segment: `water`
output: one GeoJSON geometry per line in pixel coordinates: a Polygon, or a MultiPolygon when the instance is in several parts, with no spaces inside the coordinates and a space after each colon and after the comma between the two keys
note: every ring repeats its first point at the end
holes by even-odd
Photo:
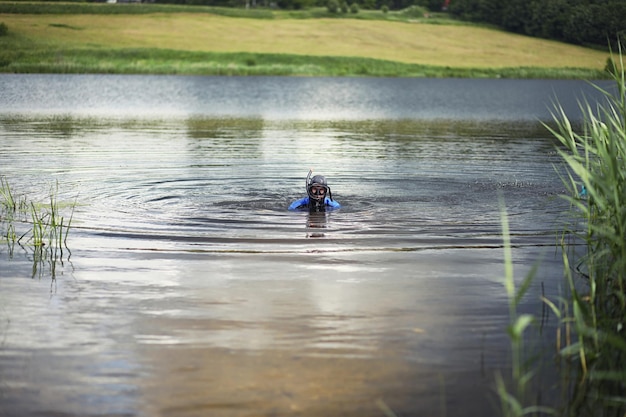
{"type": "Polygon", "coordinates": [[[498,195],[503,195],[510,218],[516,279],[520,281],[539,259],[542,264],[520,311],[541,314],[540,294],[560,295],[562,269],[554,236],[566,208],[558,195],[564,191],[554,167],[559,163],[552,139],[539,122],[550,120],[549,105],[556,96],[573,119],[577,117],[577,98],[597,96],[587,83],[568,81],[172,77],[130,76],[0,75],[0,173],[15,191],[44,202],[53,187],[66,217],[75,202],[68,248],[56,262],[38,260],[29,246],[1,246],[0,258],[0,415],[224,416],[381,416],[386,405],[399,415],[496,415],[491,391],[494,373],[509,366],[505,327],[508,322],[498,195]],[[309,167],[326,176],[341,210],[319,215],[286,211],[290,202],[302,196],[309,167]]]}

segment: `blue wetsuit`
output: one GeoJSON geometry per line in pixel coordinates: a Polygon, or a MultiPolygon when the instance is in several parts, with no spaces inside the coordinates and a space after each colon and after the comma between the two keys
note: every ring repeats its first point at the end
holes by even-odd
{"type": "MultiPolygon", "coordinates": [[[[295,201],[289,206],[288,210],[298,210],[309,209],[309,204],[310,200],[308,196],[295,201]]],[[[342,206],[337,202],[333,200],[332,201],[329,197],[325,197],[324,201],[324,205],[327,209],[331,210],[340,208],[342,206]]]]}

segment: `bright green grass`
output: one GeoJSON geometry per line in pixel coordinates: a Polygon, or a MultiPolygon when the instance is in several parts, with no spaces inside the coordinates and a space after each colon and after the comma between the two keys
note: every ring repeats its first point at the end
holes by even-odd
{"type": "Polygon", "coordinates": [[[0,55],[0,71],[17,73],[90,73],[143,74],[233,75],[332,76],[429,77],[515,78],[598,78],[606,76],[603,71],[570,68],[503,68],[499,69],[471,68],[454,68],[411,64],[366,58],[330,57],[283,54],[226,53],[178,51],[158,49],[114,49],[110,50],[92,49],[47,49],[0,55]]]}

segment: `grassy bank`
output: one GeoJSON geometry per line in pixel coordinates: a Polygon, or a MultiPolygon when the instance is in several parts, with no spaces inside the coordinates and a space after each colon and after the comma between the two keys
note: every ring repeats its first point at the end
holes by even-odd
{"type": "Polygon", "coordinates": [[[95,49],[42,49],[21,55],[16,59],[10,56],[5,62],[4,71],[18,73],[97,73],[120,74],[175,74],[198,75],[247,75],[326,76],[375,76],[398,77],[449,77],[494,78],[599,78],[605,76],[602,71],[568,68],[555,69],[522,67],[493,69],[489,68],[457,68],[410,64],[366,58],[358,58],[280,54],[232,53],[193,52],[159,49],[128,49],[111,50],[95,49]]]}
{"type": "Polygon", "coordinates": [[[385,76],[559,78],[602,78],[608,54],[600,51],[515,35],[490,28],[462,24],[441,18],[412,20],[400,13],[386,14],[379,11],[360,12],[361,18],[331,18],[321,9],[298,12],[251,11],[227,9],[234,17],[217,14],[218,9],[197,7],[184,9],[179,6],[137,5],[71,4],[78,9],[93,10],[89,13],[72,13],[73,9],[60,7],[64,14],[47,8],[48,13],[35,14],[27,9],[14,9],[25,4],[17,3],[10,8],[0,1],[0,21],[8,26],[8,34],[0,38],[0,72],[134,73],[189,74],[344,76],[356,75],[385,76]]]}

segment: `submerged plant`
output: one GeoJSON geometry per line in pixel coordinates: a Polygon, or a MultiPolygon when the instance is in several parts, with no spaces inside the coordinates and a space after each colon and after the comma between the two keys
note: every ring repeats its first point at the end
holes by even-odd
{"type": "Polygon", "coordinates": [[[13,256],[15,245],[32,252],[33,260],[33,276],[41,276],[44,262],[49,264],[52,278],[56,277],[56,265],[57,261],[63,262],[64,256],[64,247],[69,252],[67,245],[67,240],[72,221],[75,203],[71,205],[71,211],[69,221],[60,215],[60,209],[57,201],[58,183],[51,189],[48,203],[40,204],[33,201],[27,202],[26,196],[15,200],[13,191],[4,176],[0,180],[0,191],[1,203],[0,224],[9,249],[9,256],[13,256]]]}
{"type": "Polygon", "coordinates": [[[619,52],[619,67],[614,64],[612,74],[617,89],[613,92],[596,87],[603,95],[604,101],[594,106],[588,103],[582,104],[583,118],[582,125],[575,129],[559,105],[556,109],[555,118],[556,128],[548,128],[560,143],[559,153],[566,165],[567,172],[562,179],[568,191],[566,198],[572,205],[571,223],[564,229],[564,234],[571,237],[575,243],[583,242],[585,253],[574,253],[575,245],[569,245],[570,253],[563,251],[564,261],[571,294],[567,312],[551,303],[552,309],[564,318],[562,322],[572,326],[575,336],[560,352],[567,361],[576,365],[578,378],[572,382],[571,396],[565,415],[623,416],[626,411],[626,176],[626,81],[621,46],[619,52]]]}
{"type": "Polygon", "coordinates": [[[4,210],[9,211],[15,211],[16,207],[15,201],[12,194],[10,187],[6,179],[3,176],[0,180],[0,196],[2,196],[2,206],[4,210]]]}
{"type": "Polygon", "coordinates": [[[26,205],[26,201],[25,197],[15,197],[8,182],[5,177],[0,177],[0,193],[1,201],[0,199],[1,218],[10,217],[18,211],[23,210],[26,205]]]}

